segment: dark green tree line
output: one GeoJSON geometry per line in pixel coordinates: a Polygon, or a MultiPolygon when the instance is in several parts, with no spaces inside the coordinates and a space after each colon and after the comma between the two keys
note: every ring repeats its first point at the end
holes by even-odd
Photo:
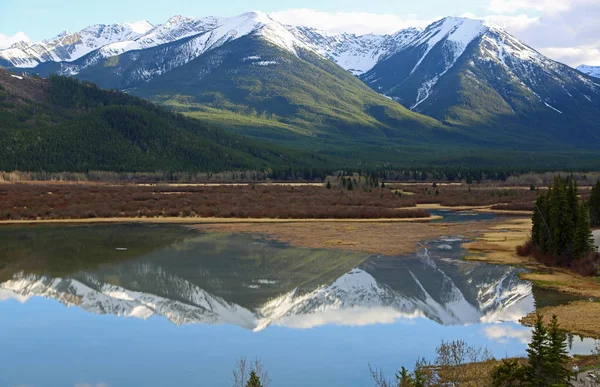
{"type": "Polygon", "coordinates": [[[590,220],[592,227],[600,227],[600,182],[599,180],[592,189],[591,196],[589,201],[590,213],[590,220]]]}
{"type": "Polygon", "coordinates": [[[570,260],[584,257],[593,251],[593,243],[591,231],[589,210],[587,204],[581,202],[578,197],[577,183],[571,178],[563,179],[558,175],[547,191],[539,194],[536,201],[534,213],[532,219],[533,223],[532,230],[532,242],[543,253],[570,260]]]}

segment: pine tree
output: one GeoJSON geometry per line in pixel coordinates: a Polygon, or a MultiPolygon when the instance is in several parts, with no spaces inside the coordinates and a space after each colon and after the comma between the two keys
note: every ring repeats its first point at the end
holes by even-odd
{"type": "Polygon", "coordinates": [[[589,201],[590,213],[590,221],[592,227],[600,227],[600,182],[599,180],[593,188],[592,187],[591,196],[589,201]]]}
{"type": "Polygon", "coordinates": [[[330,182],[328,179],[326,187],[327,189],[331,189],[332,187],[330,182]]]}
{"type": "Polygon", "coordinates": [[[569,361],[567,346],[566,334],[560,330],[557,317],[553,315],[551,322],[548,328],[547,336],[548,340],[548,350],[546,362],[546,374],[551,386],[564,386],[568,385],[568,380],[570,373],[570,371],[567,366],[569,361]]]}
{"type": "Polygon", "coordinates": [[[430,386],[430,383],[432,379],[432,373],[428,366],[430,365],[424,358],[417,361],[414,368],[414,377],[413,381],[414,387],[426,387],[430,386]]]}
{"type": "Polygon", "coordinates": [[[532,217],[532,240],[533,244],[539,247],[543,250],[544,246],[542,237],[542,233],[546,231],[543,228],[542,209],[544,205],[544,196],[539,194],[535,201],[534,209],[532,217]]]}
{"type": "Polygon", "coordinates": [[[347,190],[351,191],[352,189],[353,191],[353,185],[352,180],[348,180],[348,183],[347,190]]]}
{"type": "Polygon", "coordinates": [[[579,209],[578,221],[576,225],[573,244],[573,254],[575,258],[580,258],[584,257],[594,250],[594,239],[591,231],[588,206],[584,204],[582,204],[579,209]]]}
{"type": "Polygon", "coordinates": [[[549,198],[550,212],[550,226],[553,241],[551,253],[557,256],[561,256],[570,253],[572,246],[572,242],[574,234],[574,225],[570,207],[568,189],[565,181],[558,175],[554,180],[554,185],[549,198]]]}
{"type": "Polygon", "coordinates": [[[518,359],[504,359],[501,364],[494,369],[492,373],[492,387],[515,387],[523,385],[524,375],[525,370],[523,366],[519,364],[518,359]]]}
{"type": "Polygon", "coordinates": [[[258,376],[255,371],[252,371],[248,382],[246,386],[247,387],[263,387],[258,376]]]}
{"type": "Polygon", "coordinates": [[[396,378],[398,383],[398,387],[414,387],[415,385],[412,376],[405,367],[402,367],[400,371],[396,374],[396,378]]]}
{"type": "Polygon", "coordinates": [[[530,387],[547,387],[551,385],[547,383],[546,375],[548,346],[548,335],[547,330],[543,323],[543,318],[541,315],[537,315],[537,317],[532,334],[532,338],[527,350],[528,356],[528,363],[524,371],[525,380],[530,387]]]}

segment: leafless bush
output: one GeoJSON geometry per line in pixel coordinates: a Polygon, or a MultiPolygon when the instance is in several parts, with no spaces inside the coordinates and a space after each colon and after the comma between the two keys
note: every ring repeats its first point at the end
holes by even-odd
{"type": "Polygon", "coordinates": [[[476,385],[486,386],[489,381],[489,375],[485,375],[486,371],[480,367],[473,366],[469,367],[466,365],[487,362],[493,358],[487,349],[476,348],[469,346],[464,340],[444,341],[444,339],[436,349],[437,356],[434,364],[438,369],[438,374],[441,383],[450,383],[450,385],[458,385],[468,381],[471,383],[476,382],[476,385]]]}
{"type": "Polygon", "coordinates": [[[371,378],[373,381],[375,385],[375,387],[395,387],[393,383],[385,377],[382,370],[380,369],[373,369],[369,363],[369,370],[371,378]]]}

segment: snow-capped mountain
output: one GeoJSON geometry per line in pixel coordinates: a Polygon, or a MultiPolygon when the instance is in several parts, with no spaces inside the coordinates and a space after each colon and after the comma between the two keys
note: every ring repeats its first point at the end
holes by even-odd
{"type": "MultiPolygon", "coordinates": [[[[510,120],[517,126],[525,122],[546,127],[545,132],[553,136],[560,135],[566,138],[598,139],[596,116],[600,111],[600,82],[596,82],[570,67],[547,58],[501,28],[485,21],[450,17],[436,22],[414,36],[392,55],[380,61],[360,78],[374,89],[417,111],[430,115],[452,125],[492,125],[502,122],[503,128],[510,120]],[[586,129],[578,131],[575,126],[586,129]]],[[[521,133],[522,129],[515,129],[515,133],[521,133]]]]}
{"type": "Polygon", "coordinates": [[[262,12],[254,11],[230,18],[212,18],[194,19],[178,16],[140,36],[133,40],[127,40],[108,44],[77,60],[68,62],[52,62],[44,63],[36,69],[43,75],[54,73],[69,76],[76,76],[94,81],[107,88],[132,88],[190,62],[205,53],[216,49],[229,42],[251,35],[257,37],[297,56],[297,49],[311,49],[306,45],[295,38],[285,27],[262,12]],[[108,74],[102,69],[108,67],[108,74]],[[102,78],[97,79],[99,72],[102,78]]]}
{"type": "Polygon", "coordinates": [[[357,76],[373,68],[378,61],[393,54],[421,30],[416,28],[408,28],[391,35],[379,35],[369,34],[365,35],[345,34],[332,35],[320,30],[308,27],[301,27],[287,26],[297,39],[304,43],[315,51],[357,76]]]}
{"type": "MultiPolygon", "coordinates": [[[[281,24],[275,21],[263,12],[253,11],[236,17],[226,18],[207,17],[203,18],[191,18],[180,16],[173,17],[163,24],[154,27],[148,22],[127,23],[111,25],[95,25],[76,33],[65,31],[52,39],[32,44],[20,42],[5,50],[0,50],[0,59],[15,67],[31,68],[45,62],[72,62],[83,57],[92,51],[97,50],[86,62],[88,63],[136,50],[142,50],[178,41],[193,36],[198,38],[191,44],[193,53],[187,60],[190,60],[209,49],[218,47],[226,42],[251,34],[257,34],[273,44],[293,52],[299,47],[308,48],[305,44],[299,41],[281,24]]],[[[76,74],[75,65],[70,71],[72,75],[76,74]]]]}
{"type": "Polygon", "coordinates": [[[600,66],[581,65],[577,67],[579,71],[593,77],[600,78],[600,66]]]}
{"type": "MultiPolygon", "coordinates": [[[[0,66],[36,67],[27,71],[45,76],[55,73],[97,83],[100,87],[124,90],[159,103],[172,101],[172,97],[182,98],[193,105],[182,107],[186,111],[206,108],[226,109],[271,117],[285,126],[292,125],[294,133],[303,133],[314,138],[349,127],[354,135],[364,137],[365,130],[391,137],[424,136],[436,139],[437,134],[420,132],[425,128],[452,128],[443,134],[456,136],[445,140],[483,143],[495,147],[541,140],[548,144],[571,144],[588,146],[600,142],[600,81],[546,57],[496,25],[485,21],[454,17],[443,18],[424,29],[406,29],[390,35],[329,34],[312,28],[285,26],[264,13],[256,11],[229,18],[189,18],[177,16],[158,26],[141,23],[91,27],[75,34],[66,33],[48,41],[34,44],[23,42],[0,52],[0,66]],[[342,73],[341,68],[357,76],[372,89],[367,91],[362,83],[342,73]],[[343,109],[350,121],[328,114],[343,109]],[[312,101],[330,106],[316,109],[312,101]],[[363,112],[347,114],[359,105],[363,112]],[[398,104],[375,95],[372,91],[384,95],[398,104]],[[413,116],[404,107],[422,114],[413,116]],[[360,102],[349,98],[361,94],[360,102]],[[262,87],[249,87],[254,81],[262,87]]],[[[257,130],[254,135],[272,140],[281,136],[257,130]]]]}
{"type": "Polygon", "coordinates": [[[108,25],[99,24],[88,27],[78,32],[73,33],[65,30],[53,38],[34,43],[26,42],[19,42],[6,49],[0,51],[0,65],[3,61],[15,67],[32,68],[42,63],[50,61],[54,62],[73,61],[93,51],[110,44],[133,40],[143,36],[155,28],[146,20],[134,23],[127,23],[108,25]]]}

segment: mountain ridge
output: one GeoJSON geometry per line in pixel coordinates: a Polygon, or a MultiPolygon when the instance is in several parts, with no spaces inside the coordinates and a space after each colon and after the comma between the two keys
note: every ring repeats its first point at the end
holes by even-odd
{"type": "Polygon", "coordinates": [[[581,72],[595,78],[600,78],[600,66],[581,65],[576,68],[576,69],[581,72]]]}
{"type": "Polygon", "coordinates": [[[311,28],[286,26],[262,12],[254,11],[230,18],[188,18],[176,16],[132,40],[107,44],[72,61],[46,62],[24,72],[48,76],[55,73],[93,82],[104,88],[121,90],[165,105],[169,108],[227,130],[317,153],[335,154],[347,158],[358,149],[373,165],[386,165],[399,159],[416,161],[428,154],[442,160],[465,149],[500,149],[523,153],[533,143],[542,151],[572,148],[594,149],[599,143],[600,86],[598,80],[545,57],[496,25],[480,20],[450,17],[435,22],[424,29],[407,29],[385,36],[373,35],[329,34],[311,28]]]}

